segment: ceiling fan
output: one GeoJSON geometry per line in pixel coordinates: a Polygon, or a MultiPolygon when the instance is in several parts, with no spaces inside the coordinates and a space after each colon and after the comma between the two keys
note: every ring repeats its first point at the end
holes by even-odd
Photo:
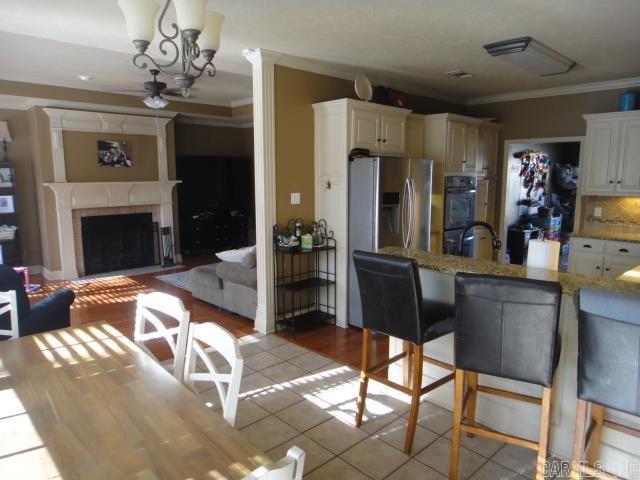
{"type": "Polygon", "coordinates": [[[185,98],[189,98],[191,89],[187,88],[167,88],[167,84],[164,82],[158,81],[157,77],[161,72],[157,69],[150,69],[149,72],[153,77],[153,81],[148,81],[143,83],[144,90],[136,92],[144,93],[143,101],[149,108],[156,109],[161,109],[167,106],[170,102],[162,96],[177,96],[185,98]]]}

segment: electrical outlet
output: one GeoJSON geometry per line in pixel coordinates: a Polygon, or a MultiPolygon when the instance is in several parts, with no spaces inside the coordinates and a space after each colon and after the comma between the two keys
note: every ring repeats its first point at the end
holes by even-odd
{"type": "Polygon", "coordinates": [[[299,205],[301,202],[301,197],[300,193],[296,193],[291,193],[291,198],[290,203],[293,205],[299,205]]]}
{"type": "Polygon", "coordinates": [[[601,207],[594,207],[594,217],[599,218],[602,216],[602,211],[601,207]]]}

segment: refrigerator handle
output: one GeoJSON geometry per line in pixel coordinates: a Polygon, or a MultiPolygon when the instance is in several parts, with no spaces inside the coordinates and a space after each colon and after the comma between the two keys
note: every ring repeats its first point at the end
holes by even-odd
{"type": "Polygon", "coordinates": [[[416,190],[415,183],[414,179],[410,177],[409,182],[410,193],[409,200],[410,205],[409,210],[408,240],[407,248],[410,248],[413,244],[415,236],[415,228],[416,196],[416,190]]]}
{"type": "Polygon", "coordinates": [[[401,227],[403,248],[407,248],[407,244],[408,240],[407,235],[408,230],[407,229],[407,219],[409,207],[408,194],[409,196],[409,179],[407,178],[404,183],[402,199],[401,206],[401,227]]]}

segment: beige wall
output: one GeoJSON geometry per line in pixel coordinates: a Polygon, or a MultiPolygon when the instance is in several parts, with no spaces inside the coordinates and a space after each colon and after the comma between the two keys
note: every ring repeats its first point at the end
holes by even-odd
{"type": "Polygon", "coordinates": [[[7,145],[7,158],[15,163],[16,173],[16,207],[18,215],[18,224],[23,260],[24,265],[40,265],[42,261],[40,242],[40,232],[35,199],[36,195],[36,187],[34,179],[34,155],[29,125],[29,118],[26,111],[0,109],[0,120],[8,122],[9,129],[12,137],[12,142],[7,145]]]}
{"type": "Polygon", "coordinates": [[[539,98],[471,106],[467,107],[465,114],[478,117],[496,117],[498,122],[502,124],[501,138],[498,159],[496,198],[496,218],[500,218],[501,206],[503,201],[502,172],[505,163],[504,144],[505,140],[541,138],[576,136],[584,136],[586,132],[586,123],[581,116],[585,114],[612,112],[617,110],[618,95],[624,90],[607,91],[539,98]]]}
{"type": "Polygon", "coordinates": [[[276,221],[280,224],[286,224],[288,219],[298,217],[307,222],[314,220],[314,115],[312,105],[314,103],[342,98],[356,98],[352,82],[336,78],[275,65],[275,99],[276,201],[276,221]],[[302,202],[298,205],[290,205],[290,196],[291,192],[300,192],[302,202]]]}
{"type": "Polygon", "coordinates": [[[92,182],[145,181],[158,181],[158,164],[157,137],[149,135],[138,135],[124,134],[64,131],[63,138],[67,182],[92,182]],[[123,141],[128,143],[131,152],[132,166],[127,168],[123,167],[107,167],[99,165],[97,159],[97,143],[100,140],[123,141]]]}
{"type": "Polygon", "coordinates": [[[237,128],[221,127],[182,123],[175,123],[176,156],[218,156],[241,157],[253,157],[253,128],[237,128]]]}

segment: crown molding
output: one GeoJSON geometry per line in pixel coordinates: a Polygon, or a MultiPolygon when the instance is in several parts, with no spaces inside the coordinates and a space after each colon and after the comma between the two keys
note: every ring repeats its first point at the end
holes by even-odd
{"type": "MultiPolygon", "coordinates": [[[[283,54],[275,63],[278,65],[342,79],[352,81],[359,75],[363,74],[363,70],[356,67],[333,64],[326,62],[283,54]]],[[[385,79],[383,74],[370,73],[365,70],[364,72],[373,84],[381,84],[396,89],[400,91],[425,97],[435,100],[439,100],[461,105],[465,105],[465,99],[460,97],[445,94],[427,89],[405,85],[397,82],[391,82],[385,79]]]]}
{"type": "Polygon", "coordinates": [[[224,117],[202,116],[191,114],[180,114],[176,117],[175,122],[181,124],[188,124],[232,128],[253,128],[253,116],[249,115],[240,117],[224,117]]]}
{"type": "Polygon", "coordinates": [[[505,102],[529,99],[578,94],[627,88],[633,88],[640,87],[640,77],[632,77],[630,78],[599,82],[595,82],[533,90],[494,95],[468,98],[466,105],[475,105],[505,102]]]}

